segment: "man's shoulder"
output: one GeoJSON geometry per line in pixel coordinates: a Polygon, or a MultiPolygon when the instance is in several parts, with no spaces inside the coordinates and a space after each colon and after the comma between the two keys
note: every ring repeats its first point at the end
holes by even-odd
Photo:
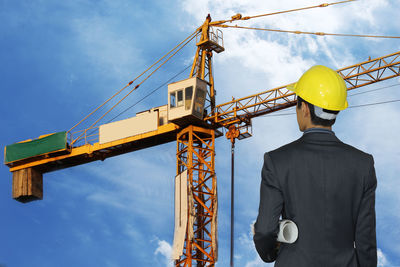
{"type": "Polygon", "coordinates": [[[343,149],[344,153],[343,154],[342,159],[355,167],[358,166],[363,166],[368,170],[372,167],[374,166],[374,159],[372,155],[353,146],[342,142],[343,149]]]}
{"type": "Polygon", "coordinates": [[[341,142],[341,144],[345,149],[351,153],[352,153],[360,157],[365,158],[371,158],[372,156],[372,155],[366,152],[351,145],[343,142],[341,142]]]}
{"type": "MultiPolygon", "coordinates": [[[[304,139],[304,135],[298,139],[291,142],[280,147],[265,153],[264,156],[267,155],[273,159],[277,159],[287,160],[294,156],[297,157],[304,152],[309,150],[307,146],[307,142],[304,139]]],[[[357,158],[363,161],[369,161],[373,160],[373,156],[370,154],[359,149],[336,138],[338,140],[334,144],[330,143],[329,147],[337,153],[341,153],[346,154],[352,157],[357,158]]]]}
{"type": "Polygon", "coordinates": [[[275,149],[268,152],[266,153],[271,154],[276,154],[289,152],[293,150],[298,149],[302,142],[301,138],[298,139],[293,141],[289,143],[283,145],[275,149]]]}
{"type": "Polygon", "coordinates": [[[293,141],[289,143],[270,151],[264,153],[264,158],[267,156],[275,160],[284,159],[289,157],[294,154],[298,154],[296,153],[301,150],[301,138],[298,139],[293,141]]]}

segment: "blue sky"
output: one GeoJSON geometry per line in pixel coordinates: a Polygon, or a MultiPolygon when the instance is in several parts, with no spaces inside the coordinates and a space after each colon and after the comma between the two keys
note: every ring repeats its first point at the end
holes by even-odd
{"type": "MultiPolygon", "coordinates": [[[[292,1],[209,1],[203,0],[163,1],[49,1],[14,1],[0,0],[0,58],[2,130],[0,134],[2,146],[48,133],[67,130],[92,110],[201,25],[208,12],[215,19],[225,19],[239,12],[246,16],[322,3],[310,0],[292,1]]],[[[0,266],[171,266],[168,258],[173,238],[173,198],[176,144],[172,143],[44,175],[44,200],[22,205],[11,198],[11,174],[6,166],[1,165],[0,194],[0,266]]],[[[215,81],[219,103],[296,81],[302,72],[316,63],[338,68],[399,51],[400,41],[394,40],[306,36],[252,32],[243,30],[224,29],[225,52],[214,56],[215,81]]],[[[334,128],[339,139],[374,155],[378,182],[376,205],[378,246],[380,266],[400,266],[400,208],[399,151],[398,138],[400,114],[399,101],[389,104],[350,109],[341,113],[334,128]]],[[[267,266],[258,259],[251,240],[250,225],[257,216],[260,175],[263,153],[300,137],[294,115],[260,117],[253,120],[253,137],[236,143],[236,184],[235,259],[238,266],[267,266]]],[[[354,3],[249,21],[242,25],[294,30],[365,34],[400,35],[400,26],[394,21],[400,11],[394,0],[362,0],[354,3]]],[[[220,137],[216,143],[219,196],[219,266],[227,266],[229,261],[230,142],[220,137]]],[[[191,43],[126,100],[111,116],[129,106],[190,64],[196,47],[191,43]]],[[[387,86],[395,86],[349,98],[349,106],[400,99],[400,79],[396,78],[356,90],[362,92],[387,86]]],[[[133,116],[140,111],[167,103],[167,90],[166,85],[120,118],[133,116]]],[[[187,78],[186,72],[174,80],[187,78]]],[[[280,113],[292,113],[292,109],[280,113]]]]}

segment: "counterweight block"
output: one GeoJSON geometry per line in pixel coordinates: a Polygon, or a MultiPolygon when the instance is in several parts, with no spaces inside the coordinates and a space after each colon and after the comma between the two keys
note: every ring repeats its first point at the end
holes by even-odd
{"type": "Polygon", "coordinates": [[[43,177],[42,173],[38,171],[33,168],[27,168],[19,170],[13,172],[12,191],[12,195],[14,199],[20,202],[25,203],[30,202],[35,200],[39,200],[43,199],[43,177]]]}

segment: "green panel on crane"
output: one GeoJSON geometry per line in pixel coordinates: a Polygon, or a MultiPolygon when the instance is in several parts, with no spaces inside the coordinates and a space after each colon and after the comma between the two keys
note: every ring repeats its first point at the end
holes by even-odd
{"type": "Polygon", "coordinates": [[[6,146],[5,151],[5,164],[12,162],[48,153],[67,149],[67,135],[66,130],[62,132],[55,133],[44,137],[25,142],[16,143],[6,146]]]}

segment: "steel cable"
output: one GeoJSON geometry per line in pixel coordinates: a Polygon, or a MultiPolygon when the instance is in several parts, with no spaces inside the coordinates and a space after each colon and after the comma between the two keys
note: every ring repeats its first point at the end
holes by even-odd
{"type": "MultiPolygon", "coordinates": [[[[122,88],[112,96],[108,99],[106,101],[91,112],[80,121],[76,124],[70,129],[67,131],[70,132],[88,118],[98,110],[123,91],[139,78],[152,68],[167,56],[186,41],[191,38],[192,40],[194,35],[195,37],[198,31],[197,29],[195,32],[194,32],[177,45],[166,54],[154,63],[139,75],[122,88]]],[[[147,79],[149,76],[145,78],[147,79]]],[[[184,46],[187,44],[183,45],[184,46]]]]}
{"type": "Polygon", "coordinates": [[[385,38],[400,39],[400,36],[394,36],[374,35],[370,35],[350,34],[333,33],[315,32],[309,32],[301,31],[285,30],[273,29],[263,28],[249,27],[233,25],[215,25],[215,27],[229,28],[233,28],[246,29],[263,31],[278,32],[286,33],[299,34],[304,34],[322,36],[333,36],[350,37],[354,37],[375,38],[385,38]]]}

